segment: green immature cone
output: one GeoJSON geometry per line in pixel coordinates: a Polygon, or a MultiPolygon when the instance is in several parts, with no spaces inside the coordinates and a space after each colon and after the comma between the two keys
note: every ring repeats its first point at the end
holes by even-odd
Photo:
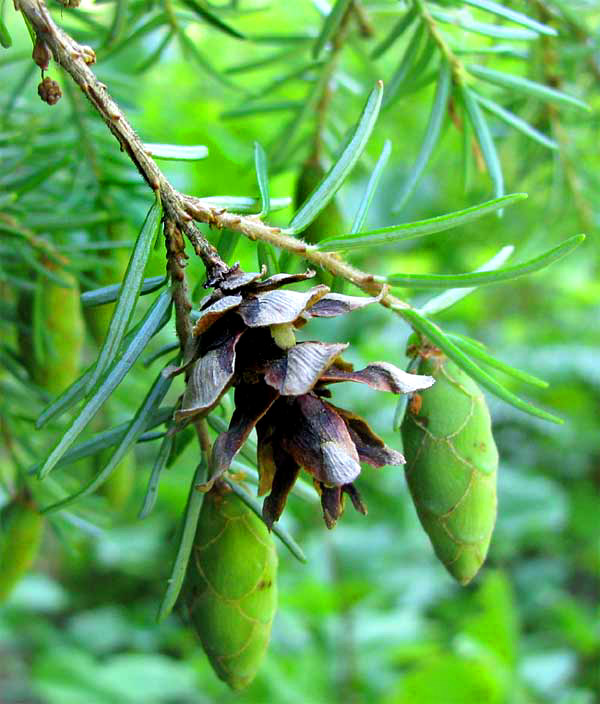
{"type": "Polygon", "coordinates": [[[266,653],[277,604],[277,557],[274,543],[264,523],[235,494],[218,485],[205,495],[191,558],[188,566],[184,591],[190,618],[216,674],[234,690],[241,690],[252,682],[266,653]]]}
{"type": "Polygon", "coordinates": [[[15,499],[0,511],[0,603],[6,599],[20,580],[31,568],[38,554],[42,537],[44,518],[27,500],[15,499]]]}
{"type": "Polygon", "coordinates": [[[80,304],[80,292],[78,283],[74,276],[64,271],[59,271],[59,276],[70,288],[66,288],[46,278],[37,282],[38,289],[33,296],[23,296],[19,302],[19,313],[23,321],[30,324],[30,329],[19,333],[19,346],[22,358],[28,369],[33,380],[40,386],[55,394],[67,387],[79,376],[82,352],[85,336],[84,322],[80,304]]]}
{"type": "Polygon", "coordinates": [[[497,478],[498,452],[492,435],[490,414],[483,394],[475,382],[453,363],[436,351],[428,350],[427,356],[421,359],[418,373],[432,375],[437,381],[432,387],[412,397],[402,427],[408,485],[421,522],[431,541],[437,556],[452,575],[463,585],[471,581],[484,562],[489,546],[496,518],[497,506],[496,482],[497,478]]]}

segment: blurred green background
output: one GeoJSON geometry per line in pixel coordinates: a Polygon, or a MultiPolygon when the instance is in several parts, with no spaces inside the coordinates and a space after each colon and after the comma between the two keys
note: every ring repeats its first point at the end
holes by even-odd
{"type": "MultiPolygon", "coordinates": [[[[354,253],[349,259],[373,273],[470,271],[507,244],[517,245],[515,260],[526,259],[581,231],[591,236],[574,254],[540,274],[477,291],[438,318],[445,328],[481,339],[493,354],[550,382],[549,390],[526,391],[530,398],[566,419],[559,427],[528,416],[491,397],[489,401],[500,455],[498,520],[487,564],[469,587],[459,588],[438,563],[416,517],[401,468],[365,469],[358,483],[370,510],[367,519],[349,510],[331,533],[322,524],[319,509],[292,496],[283,521],[308,554],[307,565],[298,564],[280,544],[280,603],[268,656],[255,682],[242,694],[232,694],[215,678],[195,636],[179,613],[158,626],[155,618],[172,562],[177,528],[198,457],[192,444],[162,478],[156,510],[144,522],[136,519],[158,443],[138,444],[134,490],[122,509],[111,508],[105,496],[85,500],[96,525],[74,525],[58,518],[47,526],[39,561],[0,609],[0,704],[200,704],[207,702],[446,704],[589,704],[600,701],[599,537],[600,438],[600,288],[598,266],[600,102],[597,85],[581,68],[576,41],[556,39],[557,71],[594,109],[582,118],[567,109],[556,114],[564,141],[562,152],[552,153],[494,122],[508,192],[527,191],[529,200],[465,228],[379,250],[354,253]]],[[[155,65],[135,71],[161,40],[153,33],[96,67],[145,141],[208,145],[210,158],[196,164],[162,165],[175,187],[195,195],[257,195],[253,161],[253,140],[267,145],[287,118],[276,112],[244,119],[222,119],[221,113],[244,102],[245,96],[206,73],[171,44],[155,65]]],[[[395,197],[416,156],[432,97],[432,86],[408,95],[382,114],[366,155],[339,194],[339,206],[350,223],[383,140],[392,139],[393,153],[368,219],[372,226],[429,217],[477,203],[491,197],[488,176],[475,170],[464,188],[460,133],[450,126],[417,190],[399,215],[391,212],[395,197]]],[[[52,110],[36,101],[34,79],[12,100],[31,61],[5,58],[28,53],[29,39],[8,5],[6,13],[16,46],[0,55],[0,80],[5,132],[18,127],[43,144],[48,128],[68,136],[73,128],[72,105],[67,98],[52,110]]],[[[409,328],[386,310],[373,306],[333,321],[312,321],[307,337],[352,343],[348,357],[359,366],[380,358],[402,366],[409,328]]],[[[360,414],[395,448],[401,449],[401,438],[391,431],[396,399],[361,386],[335,389],[335,399],[360,414]]],[[[320,18],[310,2],[282,4],[241,18],[236,25],[249,32],[291,32],[317,26],[320,18]]],[[[198,25],[193,38],[220,69],[268,53],[261,44],[247,45],[198,25]]],[[[140,366],[113,398],[103,420],[127,419],[157,371],[140,366]]],[[[129,238],[133,237],[151,200],[142,188],[132,192],[112,186],[129,238]]],[[[335,134],[357,118],[365,93],[337,89],[330,127],[335,134]]],[[[292,196],[300,159],[292,159],[272,180],[272,196],[292,196]]],[[[258,93],[279,75],[277,66],[234,77],[240,87],[258,93]]],[[[371,70],[351,48],[345,56],[345,74],[368,87],[371,70]]],[[[87,460],[55,477],[71,490],[90,477],[93,468],[87,460]]],[[[42,404],[33,394],[13,427],[27,437],[42,404]]],[[[524,99],[512,107],[542,127],[549,118],[546,105],[524,99]]],[[[255,243],[240,240],[230,260],[256,271],[255,243]]],[[[52,430],[30,437],[34,462],[53,444],[52,430]]],[[[8,487],[15,470],[7,445],[0,447],[0,470],[8,487]]],[[[300,81],[283,87],[276,99],[301,99],[306,87],[300,81]]],[[[534,47],[526,71],[538,78],[544,59],[534,47]]],[[[171,327],[152,343],[154,350],[175,337],[171,327]]],[[[92,362],[98,347],[88,334],[85,361],[92,362]]],[[[188,268],[194,284],[202,281],[201,267],[195,262],[188,268]]],[[[60,174],[43,188],[59,190],[66,177],[60,174]]],[[[83,105],[93,135],[103,130],[83,105]]],[[[274,214],[275,223],[285,223],[292,210],[274,214]]],[[[214,243],[229,235],[205,230],[214,243]]],[[[597,37],[599,11],[589,19],[597,37]]],[[[51,69],[65,91],[66,77],[51,69]]],[[[162,254],[157,253],[154,273],[161,270],[162,254]]],[[[35,163],[36,149],[30,148],[25,157],[35,163]]],[[[384,75],[395,59],[379,64],[384,75]]],[[[0,159],[9,159],[7,142],[0,159]]]]}

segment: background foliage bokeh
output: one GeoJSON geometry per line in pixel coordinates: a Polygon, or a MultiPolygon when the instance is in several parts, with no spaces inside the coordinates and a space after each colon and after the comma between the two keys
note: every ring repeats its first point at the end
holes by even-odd
{"type": "MultiPolygon", "coordinates": [[[[57,519],[45,534],[44,548],[35,569],[0,608],[0,702],[58,704],[200,704],[204,702],[367,702],[435,704],[593,704],[600,695],[599,546],[600,290],[598,264],[600,98],[596,87],[581,73],[574,47],[557,39],[558,71],[581,90],[593,109],[577,123],[571,111],[559,112],[566,141],[559,156],[494,123],[509,191],[529,192],[529,200],[470,226],[377,251],[354,254],[350,258],[369,271],[457,272],[475,269],[503,245],[515,244],[522,260],[584,229],[591,236],[581,249],[548,270],[513,283],[480,289],[440,317],[446,328],[482,339],[494,354],[551,382],[548,390],[535,391],[536,400],[566,419],[561,427],[532,418],[492,398],[490,403],[500,458],[498,523],[486,566],[470,587],[457,587],[436,560],[417,519],[400,468],[364,471],[359,484],[370,509],[367,519],[348,511],[332,533],[323,528],[318,510],[293,497],[284,522],[306,551],[309,563],[301,565],[280,549],[280,604],[268,657],[255,683],[242,695],[231,694],[216,680],[195,637],[178,613],[157,626],[155,615],[171,565],[176,530],[196,462],[196,449],[191,446],[162,478],[157,508],[146,521],[135,520],[157,444],[139,444],[136,456],[137,475],[134,493],[120,513],[110,509],[102,496],[90,501],[97,528],[79,529],[57,519]],[[576,169],[579,193],[572,192],[567,169],[576,169]]],[[[169,47],[155,66],[131,73],[159,40],[151,35],[144,44],[130,46],[97,70],[119,99],[144,140],[209,146],[210,158],[200,163],[164,167],[175,186],[191,194],[257,194],[251,147],[255,139],[266,144],[284,119],[278,112],[245,119],[221,119],[221,112],[240,103],[240,96],[169,47]]],[[[466,190],[461,177],[461,137],[451,127],[418,189],[399,216],[391,213],[394,197],[414,159],[431,101],[431,87],[405,97],[401,108],[382,113],[366,156],[339,194],[340,207],[350,222],[369,171],[386,137],[393,141],[393,154],[368,220],[373,226],[454,211],[490,197],[489,181],[484,173],[474,173],[466,190]]],[[[402,365],[409,328],[381,308],[371,307],[341,319],[311,324],[311,336],[351,342],[351,360],[360,364],[379,358],[402,365]]],[[[45,144],[48,107],[35,101],[33,80],[12,105],[12,88],[22,83],[28,60],[10,63],[0,54],[0,99],[5,109],[3,130],[11,131],[20,117],[32,144],[45,144]]],[[[340,389],[339,394],[397,449],[402,441],[391,429],[395,400],[362,388],[340,389]]],[[[219,66],[236,65],[256,49],[199,26],[197,40],[219,66]]],[[[318,15],[310,3],[275,3],[269,12],[269,26],[285,33],[317,22],[318,15]]],[[[127,418],[155,372],[140,367],[110,403],[111,418],[127,418]]],[[[150,196],[138,188],[136,197],[119,196],[127,240],[140,225],[150,196]]],[[[52,140],[74,128],[67,99],[52,111],[52,140]]],[[[294,161],[272,180],[273,196],[291,195],[299,163],[294,161]]],[[[42,404],[33,394],[14,430],[28,437],[42,404]]],[[[278,77],[268,66],[261,73],[240,75],[240,85],[253,92],[278,77]]],[[[256,268],[255,244],[240,240],[232,258],[251,270],[256,268]]],[[[356,98],[340,90],[336,96],[336,113],[358,113],[356,98]]],[[[9,16],[17,54],[29,51],[26,31],[9,16]]],[[[540,125],[546,118],[544,104],[527,101],[517,106],[540,125]]],[[[94,469],[81,462],[63,478],[74,487],[94,469]]],[[[241,18],[244,31],[264,31],[264,17],[259,12],[241,18]]],[[[14,469],[6,446],[0,450],[0,471],[8,484],[14,469]]],[[[35,451],[44,452],[52,442],[51,431],[28,438],[35,451]]],[[[533,50],[528,71],[538,78],[545,60],[533,50]]],[[[368,69],[350,54],[346,72],[360,74],[368,69]]],[[[300,97],[301,84],[284,89],[285,100],[300,97]]],[[[88,335],[87,358],[91,361],[98,348],[88,335]]],[[[30,147],[25,157],[34,165],[41,153],[30,147]]],[[[11,141],[3,142],[0,160],[10,157],[11,141]]],[[[41,195],[36,215],[43,218],[46,199],[41,195]]],[[[597,36],[599,12],[588,19],[597,36]]],[[[170,328],[154,346],[173,339],[170,328]]],[[[200,264],[189,268],[201,280],[200,264]]],[[[206,231],[215,243],[223,235],[206,231]]],[[[162,254],[152,264],[160,272],[162,254]]],[[[0,403],[14,403],[8,392],[0,403]]]]}

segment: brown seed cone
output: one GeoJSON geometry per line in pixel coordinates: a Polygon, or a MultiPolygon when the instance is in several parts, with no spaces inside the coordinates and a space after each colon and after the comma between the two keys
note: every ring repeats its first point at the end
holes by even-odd
{"type": "Polygon", "coordinates": [[[58,83],[49,77],[45,77],[38,86],[38,95],[42,100],[50,105],[54,105],[59,101],[62,96],[62,92],[58,83]]]}

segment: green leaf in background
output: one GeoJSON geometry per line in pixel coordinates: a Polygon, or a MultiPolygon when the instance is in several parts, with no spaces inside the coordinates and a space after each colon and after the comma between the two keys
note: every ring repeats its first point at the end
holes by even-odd
{"type": "Polygon", "coordinates": [[[206,456],[203,452],[201,461],[196,470],[191,483],[183,519],[178,549],[173,564],[170,577],[167,583],[167,588],[160,606],[157,618],[159,622],[164,620],[171,612],[176,602],[182,587],[191,553],[196,532],[197,525],[204,498],[204,494],[197,488],[206,481],[208,465],[206,456]]]}
{"type": "Polygon", "coordinates": [[[585,240],[585,235],[580,234],[572,237],[560,244],[535,258],[519,264],[490,271],[453,275],[429,274],[392,274],[386,277],[386,283],[395,286],[418,288],[455,288],[487,285],[515,279],[542,269],[559,260],[571,252],[585,240]]]}
{"type": "MultiPolygon", "coordinates": [[[[47,279],[61,288],[71,289],[74,287],[63,278],[52,271],[49,267],[45,266],[39,261],[38,254],[26,248],[23,248],[22,253],[24,258],[27,262],[43,279],[47,279]]],[[[40,284],[38,280],[38,287],[40,284]]]]}
{"type": "Polygon", "coordinates": [[[389,79],[383,106],[387,107],[391,106],[399,95],[403,86],[405,85],[419,54],[423,40],[427,41],[426,29],[422,21],[416,27],[410,40],[403,54],[402,58],[398,67],[389,79]]]}
{"type": "Polygon", "coordinates": [[[283,101],[278,101],[255,103],[250,104],[246,103],[236,108],[229,109],[221,114],[222,119],[227,119],[243,117],[247,117],[277,112],[298,110],[301,106],[300,102],[293,100],[285,100],[283,101]]]}
{"type": "Polygon", "coordinates": [[[467,66],[467,70],[474,76],[492,84],[509,89],[513,91],[559,105],[574,107],[589,111],[590,107],[584,102],[575,97],[547,86],[513,74],[506,73],[478,65],[472,64],[467,66]]]}
{"type": "Polygon", "coordinates": [[[259,216],[266,219],[270,212],[270,200],[267,158],[265,151],[259,142],[254,142],[254,156],[255,166],[258,184],[261,197],[261,210],[259,216]]]}
{"type": "Polygon", "coordinates": [[[385,227],[359,233],[333,236],[321,240],[314,248],[319,250],[334,251],[344,251],[366,247],[384,245],[437,233],[472,222],[490,213],[528,198],[526,193],[515,193],[491,200],[469,208],[433,218],[425,220],[385,227]]]}
{"type": "Polygon", "coordinates": [[[169,354],[173,352],[179,348],[179,342],[169,343],[161,347],[155,352],[150,355],[143,361],[144,367],[148,367],[155,361],[164,355],[169,354]]]}
{"type": "Polygon", "coordinates": [[[528,59],[530,55],[528,49],[520,49],[514,46],[501,44],[494,46],[471,46],[453,47],[453,52],[459,56],[469,56],[474,55],[507,57],[515,59],[524,60],[528,59]]]}
{"type": "Polygon", "coordinates": [[[380,110],[383,92],[383,83],[378,80],[366,103],[361,116],[352,136],[338,160],[329,171],[293,217],[287,229],[283,230],[287,234],[298,234],[307,227],[328,204],[353,168],[364,150],[374,127],[380,110]]]}
{"type": "Polygon", "coordinates": [[[128,11],[128,0],[115,0],[114,9],[112,21],[103,46],[105,47],[109,47],[115,43],[121,36],[126,25],[128,18],[127,9],[128,11]]]}
{"type": "Polygon", "coordinates": [[[472,126],[468,118],[468,112],[463,104],[462,115],[462,136],[461,143],[462,179],[464,194],[468,193],[472,185],[473,163],[474,159],[473,140],[473,131],[472,126]]]}
{"type": "Polygon", "coordinates": [[[236,85],[233,81],[229,80],[225,74],[215,68],[212,64],[200,51],[196,45],[195,40],[190,39],[185,31],[180,31],[177,35],[181,45],[184,55],[188,56],[208,75],[221,85],[238,94],[243,93],[243,89],[236,85]]]}
{"type": "Polygon", "coordinates": [[[278,75],[274,80],[267,84],[262,86],[251,96],[250,100],[260,100],[263,96],[273,94],[285,87],[292,82],[311,80],[315,73],[323,68],[325,61],[321,60],[313,61],[304,62],[300,67],[296,66],[291,70],[282,75],[278,75]]]}
{"type": "Polygon", "coordinates": [[[449,653],[426,659],[417,667],[405,673],[398,688],[398,694],[385,700],[385,704],[439,704],[470,704],[474,702],[481,702],[487,704],[501,704],[505,703],[506,683],[500,671],[483,658],[465,657],[449,653]]]}
{"type": "MultiPolygon", "coordinates": [[[[449,308],[476,290],[476,286],[469,288],[455,288],[447,290],[432,298],[419,308],[419,312],[423,315],[433,315],[449,308]]],[[[477,272],[494,270],[502,266],[514,252],[514,246],[510,245],[503,248],[494,256],[475,271],[477,272]]]]}
{"type": "Polygon", "coordinates": [[[518,663],[519,625],[517,606],[510,579],[501,571],[488,571],[475,596],[476,612],[466,618],[463,628],[468,636],[497,656],[504,665],[513,670],[518,663]]]}
{"type": "Polygon", "coordinates": [[[147,154],[156,159],[182,161],[194,161],[204,159],[208,157],[208,148],[202,145],[188,146],[184,146],[168,144],[144,143],[144,148],[147,154]]]}
{"type": "MultiPolygon", "coordinates": [[[[56,464],[55,468],[62,468],[74,463],[81,459],[95,455],[108,448],[116,445],[121,441],[130,425],[131,419],[109,429],[95,434],[86,440],[79,443],[69,449],[56,464]]],[[[146,431],[150,431],[151,429],[168,421],[173,415],[173,407],[169,406],[160,409],[152,415],[146,427],[146,431]]],[[[139,443],[157,439],[153,433],[146,432],[138,439],[139,443]]],[[[29,474],[37,474],[42,465],[38,463],[30,467],[29,474]]]]}
{"type": "Polygon", "coordinates": [[[494,194],[497,198],[504,193],[504,182],[501,164],[496,149],[489,127],[472,92],[466,86],[462,86],[461,91],[466,111],[476,136],[494,188],[494,194]]]}
{"type": "Polygon", "coordinates": [[[388,162],[392,148],[391,140],[386,140],[382,149],[381,153],[369,179],[367,186],[357,209],[351,231],[353,233],[358,233],[363,227],[371,205],[374,196],[378,186],[383,172],[388,162]]]}
{"type": "MultiPolygon", "coordinates": [[[[4,48],[10,48],[12,45],[12,38],[4,21],[0,14],[0,45],[4,48]]],[[[4,7],[4,1],[1,6],[4,7]]]]}
{"type": "Polygon", "coordinates": [[[272,141],[268,149],[272,168],[274,172],[285,167],[289,158],[294,152],[296,147],[297,135],[303,124],[313,116],[319,101],[328,82],[328,74],[324,72],[319,75],[306,95],[292,118],[272,141]]]}
{"type": "Polygon", "coordinates": [[[39,477],[42,478],[48,474],[81,433],[121,382],[142,353],[149,341],[170,319],[171,290],[162,292],[136,328],[131,342],[114,363],[96,390],[86,402],[74,421],[52,449],[39,471],[39,477]]]}
{"type": "Polygon", "coordinates": [[[280,46],[298,45],[312,43],[314,40],[316,35],[312,32],[304,33],[297,32],[299,33],[259,33],[250,35],[247,37],[255,43],[262,44],[280,46]]]}
{"type": "Polygon", "coordinates": [[[312,54],[314,59],[318,59],[329,40],[334,36],[351,4],[352,0],[336,0],[324,22],[320,33],[315,43],[312,54]]]}
{"type": "Polygon", "coordinates": [[[516,408],[536,417],[561,425],[564,420],[539,408],[528,402],[521,399],[499,383],[499,382],[478,366],[454,344],[438,326],[431,322],[414,310],[403,309],[396,311],[409,322],[413,328],[425,336],[438,347],[463,370],[477,382],[493,394],[516,408]]]}
{"type": "Polygon", "coordinates": [[[94,366],[92,365],[77,379],[49,404],[40,415],[36,421],[36,428],[40,429],[46,425],[50,420],[61,415],[83,398],[84,398],[87,387],[92,377],[94,366]]]}
{"type": "Polygon", "coordinates": [[[467,32],[478,34],[495,39],[520,40],[537,40],[539,35],[537,31],[533,31],[527,28],[515,28],[497,24],[491,24],[478,21],[473,19],[469,14],[464,13],[450,13],[430,6],[430,12],[433,18],[441,22],[456,26],[467,32]]]}
{"type": "Polygon", "coordinates": [[[525,27],[527,27],[541,34],[552,36],[557,36],[558,32],[553,28],[545,24],[543,24],[524,14],[511,9],[491,0],[464,0],[465,3],[475,7],[492,13],[498,16],[512,21],[525,27]]]}
{"type": "Polygon", "coordinates": [[[95,226],[109,222],[114,220],[114,216],[107,212],[99,211],[91,213],[69,213],[54,215],[42,215],[31,213],[27,215],[24,221],[25,225],[32,230],[36,231],[47,232],[82,229],[95,226]]]}
{"type": "Polygon", "coordinates": [[[159,62],[164,51],[176,35],[176,31],[172,30],[167,32],[156,48],[142,61],[133,68],[134,73],[138,74],[142,73],[152,67],[159,62]]]}
{"type": "Polygon", "coordinates": [[[495,102],[474,93],[473,96],[480,105],[503,121],[544,146],[554,150],[558,149],[558,144],[552,139],[547,136],[513,113],[507,110],[495,102]]]}
{"type": "Polygon", "coordinates": [[[389,33],[373,50],[371,54],[371,59],[376,59],[383,55],[404,33],[410,26],[417,16],[416,7],[412,6],[398,21],[392,28],[389,33]]]}
{"type": "Polygon", "coordinates": [[[70,157],[63,157],[59,159],[53,158],[50,161],[46,160],[40,160],[36,163],[28,166],[25,170],[20,170],[15,173],[8,173],[0,176],[0,187],[3,190],[14,190],[20,197],[34,189],[69,163],[70,157]]]}
{"type": "Polygon", "coordinates": [[[129,34],[121,38],[120,41],[112,43],[109,47],[106,47],[103,51],[99,53],[99,58],[112,58],[121,51],[133,45],[134,43],[150,34],[155,30],[168,24],[168,17],[165,12],[162,12],[149,18],[147,21],[140,25],[129,34]]]}
{"type": "Polygon", "coordinates": [[[419,154],[415,163],[408,175],[397,204],[394,209],[394,213],[401,209],[417,184],[438,142],[442,126],[446,117],[452,79],[451,68],[447,62],[442,61],[438,77],[433,105],[419,154]]]}
{"type": "Polygon", "coordinates": [[[132,317],[141,290],[144,272],[160,228],[162,215],[162,207],[159,196],[149,211],[130,258],[105,340],[99,354],[94,371],[87,387],[88,392],[97,384],[114,360],[132,317]]]}
{"type": "Polygon", "coordinates": [[[218,15],[208,9],[208,4],[202,0],[182,0],[180,1],[208,24],[229,36],[238,39],[246,39],[245,35],[219,18],[218,15]]]}
{"type": "Polygon", "coordinates": [[[217,246],[217,250],[222,259],[227,263],[231,263],[233,255],[241,237],[241,233],[228,230],[224,230],[221,234],[217,246]]]}
{"type": "Polygon", "coordinates": [[[160,448],[156,456],[147,487],[142,506],[138,515],[138,519],[144,519],[152,512],[158,495],[158,487],[162,471],[166,465],[174,445],[175,440],[175,436],[167,433],[162,440],[160,448]]]}
{"type": "MultiPolygon", "coordinates": [[[[83,308],[97,306],[111,303],[117,300],[121,288],[121,284],[113,284],[85,292],[80,297],[83,308]]],[[[159,276],[143,279],[140,289],[140,295],[145,295],[160,289],[167,283],[167,279],[163,276],[159,276]]]]}
{"type": "Polygon", "coordinates": [[[3,208],[7,206],[12,205],[17,199],[17,193],[7,193],[5,194],[0,194],[0,208],[3,208]]]}
{"type": "MultiPolygon", "coordinates": [[[[36,428],[40,429],[51,420],[58,417],[64,413],[85,397],[86,393],[86,389],[93,374],[94,365],[91,365],[86,371],[58,396],[42,411],[36,422],[36,428]]],[[[157,357],[172,351],[178,348],[178,342],[173,345],[169,345],[159,350],[153,358],[144,362],[147,367],[157,357]]],[[[125,336],[121,346],[121,350],[126,349],[136,335],[139,325],[125,336]]]]}
{"type": "Polygon", "coordinates": [[[136,412],[123,437],[114,451],[105,467],[82,489],[74,494],[44,509],[42,513],[53,513],[94,492],[107,481],[126,455],[133,447],[147,427],[152,416],[156,413],[172,382],[172,377],[165,376],[161,371],[136,412]]]}
{"type": "MultiPolygon", "coordinates": [[[[4,107],[1,117],[2,117],[5,121],[10,114],[22,93],[26,90],[30,82],[37,71],[37,67],[34,62],[30,62],[22,73],[18,82],[16,82],[4,107]]],[[[13,189],[18,192],[17,186],[13,189]]],[[[4,179],[0,179],[1,184],[4,179]]],[[[1,61],[4,57],[0,57],[1,61]]]]}
{"type": "Polygon", "coordinates": [[[469,339],[464,336],[447,333],[447,337],[466,353],[490,367],[496,369],[517,380],[539,388],[548,388],[549,383],[530,374],[505,363],[486,352],[484,347],[469,339]]]}
{"type": "Polygon", "coordinates": [[[225,73],[231,75],[252,72],[267,69],[284,60],[294,57],[303,51],[303,47],[296,46],[292,46],[281,51],[277,51],[264,57],[254,60],[254,59],[235,64],[225,69],[225,73]]]}

